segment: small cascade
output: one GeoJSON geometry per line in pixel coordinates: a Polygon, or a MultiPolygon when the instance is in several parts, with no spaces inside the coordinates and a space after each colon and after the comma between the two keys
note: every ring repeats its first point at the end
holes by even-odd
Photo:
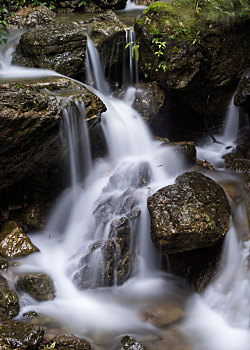
{"type": "Polygon", "coordinates": [[[126,44],[124,53],[123,64],[123,85],[127,87],[132,85],[133,84],[137,84],[139,80],[138,69],[138,58],[139,60],[138,53],[138,45],[136,39],[136,35],[133,29],[134,28],[130,28],[125,31],[125,42],[126,44]]]}
{"type": "Polygon", "coordinates": [[[137,5],[134,1],[130,0],[128,0],[126,4],[125,12],[126,11],[132,11],[142,9],[140,10],[145,9],[147,8],[147,6],[137,5]]]}
{"type": "Polygon", "coordinates": [[[92,161],[91,158],[91,153],[89,141],[89,137],[86,124],[85,117],[85,108],[83,103],[75,102],[75,104],[68,109],[63,111],[62,128],[62,141],[65,145],[65,149],[69,152],[68,160],[69,164],[68,168],[70,173],[70,179],[71,187],[75,189],[79,184],[81,180],[85,177],[90,170],[92,161]]]}
{"type": "Polygon", "coordinates": [[[110,93],[109,87],[105,80],[105,78],[104,74],[100,60],[99,54],[92,41],[88,36],[87,42],[86,57],[86,71],[87,81],[89,85],[94,87],[105,95],[110,93]]]}
{"type": "Polygon", "coordinates": [[[234,103],[234,95],[233,98],[232,97],[226,116],[225,120],[226,119],[224,131],[221,140],[225,145],[230,146],[234,145],[237,137],[238,135],[239,115],[239,109],[234,103]]]}

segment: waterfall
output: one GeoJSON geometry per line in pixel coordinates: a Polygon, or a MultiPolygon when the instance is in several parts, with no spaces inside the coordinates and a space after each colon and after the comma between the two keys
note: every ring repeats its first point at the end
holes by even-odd
{"type": "Polygon", "coordinates": [[[138,69],[138,61],[139,57],[138,44],[136,39],[136,35],[133,28],[128,28],[130,29],[125,30],[125,44],[126,42],[123,60],[123,85],[125,86],[129,86],[133,84],[137,84],[139,80],[138,69]]]}
{"type": "MultiPolygon", "coordinates": [[[[84,106],[79,102],[64,112],[62,127],[62,141],[69,157],[68,166],[70,185],[63,193],[51,215],[47,227],[42,233],[32,234],[31,240],[41,251],[19,260],[21,265],[15,268],[18,273],[31,272],[45,272],[53,279],[57,295],[54,300],[38,303],[26,295],[21,298],[21,313],[33,310],[66,324],[70,331],[84,336],[96,333],[106,338],[108,331],[113,335],[128,333],[152,333],[158,330],[140,318],[142,312],[155,305],[165,307],[173,298],[180,299],[182,304],[187,303],[184,322],[177,328],[189,338],[193,350],[248,350],[250,338],[248,329],[249,276],[245,269],[244,260],[249,250],[249,242],[243,243],[238,239],[233,225],[226,239],[223,262],[220,274],[202,296],[194,295],[188,299],[189,294],[179,280],[159,270],[159,266],[150,237],[149,219],[146,204],[147,197],[160,188],[173,183],[176,176],[186,169],[175,152],[154,141],[150,132],[138,113],[127,103],[110,96],[110,91],[105,81],[98,54],[92,43],[88,40],[87,64],[89,81],[94,87],[89,89],[102,99],[108,110],[102,114],[102,126],[108,147],[108,156],[92,162],[86,125],[84,123],[84,106]]],[[[9,66],[10,70],[0,69],[0,78],[13,78],[49,75],[59,75],[54,72],[9,66]]],[[[242,215],[240,206],[235,212],[235,216],[242,215]]],[[[152,338],[155,342],[162,336],[163,330],[159,336],[152,338]]],[[[179,341],[182,347],[182,336],[179,341]]]]}
{"type": "Polygon", "coordinates": [[[226,119],[224,131],[221,139],[224,144],[227,145],[231,146],[235,144],[236,139],[238,135],[239,115],[239,108],[235,106],[234,101],[234,96],[233,96],[230,103],[226,116],[226,119]]]}

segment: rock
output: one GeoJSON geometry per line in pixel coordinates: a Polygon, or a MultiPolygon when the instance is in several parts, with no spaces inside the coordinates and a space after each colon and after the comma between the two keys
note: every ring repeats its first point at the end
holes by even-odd
{"type": "Polygon", "coordinates": [[[250,69],[248,69],[243,76],[236,90],[234,98],[234,102],[236,106],[240,106],[244,108],[247,112],[249,116],[250,114],[250,69]]]}
{"type": "Polygon", "coordinates": [[[197,172],[188,172],[177,177],[175,184],[161,189],[148,198],[148,208],[150,213],[151,223],[151,237],[154,244],[159,251],[165,254],[175,253],[213,246],[217,242],[223,237],[229,228],[230,206],[226,196],[222,188],[215,182],[209,178],[197,172]]]}
{"type": "Polygon", "coordinates": [[[107,9],[111,9],[120,10],[125,8],[127,0],[95,0],[96,3],[102,8],[107,9]]]}
{"type": "Polygon", "coordinates": [[[77,9],[79,4],[82,1],[80,0],[55,0],[55,5],[58,9],[62,10],[61,9],[68,11],[73,11],[77,9]]]}
{"type": "Polygon", "coordinates": [[[196,152],[195,143],[192,141],[187,141],[171,142],[167,139],[159,137],[156,138],[156,139],[161,142],[163,146],[171,147],[172,148],[179,154],[184,157],[184,159],[190,163],[195,163],[196,159],[196,152]]]}
{"type": "Polygon", "coordinates": [[[43,329],[36,325],[27,324],[23,322],[17,321],[5,321],[0,327],[0,345],[7,345],[12,349],[33,350],[37,349],[43,338],[44,333],[43,329]]]}
{"type": "Polygon", "coordinates": [[[121,346],[120,350],[149,350],[145,346],[140,343],[135,339],[129,336],[126,336],[121,339],[122,348],[121,346]]]}
{"type": "Polygon", "coordinates": [[[63,151],[61,143],[60,125],[62,118],[63,110],[75,105],[75,101],[84,102],[86,110],[87,119],[89,127],[94,130],[93,123],[99,121],[99,113],[106,109],[103,104],[96,96],[91,93],[81,85],[77,83],[61,77],[55,77],[22,83],[18,82],[2,82],[0,92],[0,189],[15,183],[23,178],[39,172],[44,171],[62,159],[63,151]]]}
{"type": "Polygon", "coordinates": [[[241,172],[246,175],[249,189],[250,189],[250,141],[249,137],[250,135],[250,131],[249,129],[247,133],[239,143],[235,150],[227,154],[222,157],[225,161],[225,164],[226,168],[232,169],[232,170],[241,172]]]}
{"type": "Polygon", "coordinates": [[[23,34],[20,39],[20,43],[17,47],[16,53],[13,56],[13,63],[29,67],[37,67],[51,69],[66,76],[75,78],[84,81],[85,79],[85,63],[86,59],[85,54],[86,50],[87,36],[89,36],[97,47],[102,48],[111,45],[106,43],[107,40],[116,36],[121,35],[125,36],[124,30],[125,26],[121,23],[116,15],[112,11],[108,11],[84,22],[77,24],[75,22],[65,23],[54,23],[42,28],[32,30],[23,34]]]}
{"type": "MultiPolygon", "coordinates": [[[[0,322],[11,319],[19,314],[19,304],[18,297],[15,291],[10,289],[7,283],[4,278],[0,276],[0,322]]],[[[1,340],[0,343],[1,345],[1,340]]]]}
{"type": "Polygon", "coordinates": [[[164,91],[170,91],[184,108],[190,108],[200,116],[204,115],[205,111],[208,118],[214,118],[223,114],[226,110],[230,93],[232,94],[241,75],[242,70],[249,66],[249,42],[247,38],[250,28],[249,11],[247,0],[240,4],[236,2],[232,3],[218,1],[198,3],[199,9],[196,11],[192,0],[182,1],[178,0],[170,3],[158,1],[150,5],[135,23],[135,28],[137,39],[140,44],[139,72],[150,81],[157,81],[164,91]],[[240,58],[237,50],[233,50],[236,45],[241,52],[240,58]],[[207,103],[209,95],[209,105],[207,103]]]}
{"type": "Polygon", "coordinates": [[[0,262],[0,271],[7,271],[9,266],[8,261],[4,259],[1,259],[0,262]]]}
{"type": "Polygon", "coordinates": [[[163,328],[167,327],[172,326],[182,320],[184,316],[184,312],[182,308],[176,305],[172,304],[165,304],[163,305],[162,305],[157,308],[147,309],[147,311],[143,312],[141,316],[141,319],[145,322],[149,322],[155,326],[159,328],[163,328]]]}
{"type": "Polygon", "coordinates": [[[37,28],[48,24],[54,20],[56,16],[55,12],[54,12],[47,7],[43,6],[38,6],[40,7],[32,7],[22,8],[10,16],[6,18],[6,20],[8,24],[9,29],[24,28],[32,28],[37,27],[37,28]]]}
{"type": "Polygon", "coordinates": [[[0,237],[0,254],[7,258],[11,258],[21,256],[25,256],[31,253],[39,251],[37,247],[34,246],[28,236],[24,232],[21,226],[18,222],[14,221],[6,221],[2,226],[0,237]]]}
{"type": "Polygon", "coordinates": [[[115,94],[119,97],[126,100],[131,103],[130,98],[130,92],[133,96],[132,107],[140,113],[145,122],[149,124],[159,111],[163,104],[165,96],[163,91],[159,88],[156,82],[151,83],[141,83],[137,84],[133,87],[131,87],[126,91],[122,90],[115,94]]]}
{"type": "Polygon", "coordinates": [[[55,291],[53,283],[49,276],[45,274],[41,273],[30,273],[19,277],[17,284],[18,288],[19,288],[34,298],[39,301],[45,301],[54,299],[55,295],[55,291]]]}
{"type": "Polygon", "coordinates": [[[50,344],[55,344],[55,346],[54,348],[58,350],[66,350],[70,349],[79,350],[91,350],[92,348],[89,342],[82,338],[77,337],[73,335],[59,335],[55,337],[48,343],[47,347],[48,346],[52,345],[50,344]]]}

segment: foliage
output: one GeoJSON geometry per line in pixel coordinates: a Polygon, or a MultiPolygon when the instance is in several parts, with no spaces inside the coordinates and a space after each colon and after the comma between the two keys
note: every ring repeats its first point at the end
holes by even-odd
{"type": "Polygon", "coordinates": [[[134,58],[135,57],[138,62],[139,58],[139,47],[140,43],[139,41],[133,42],[135,41],[133,41],[129,42],[127,45],[126,43],[125,49],[129,48],[127,47],[132,47],[132,58],[134,58]]]}
{"type": "Polygon", "coordinates": [[[47,345],[40,350],[51,350],[56,348],[56,342],[51,343],[53,344],[47,345]]]}

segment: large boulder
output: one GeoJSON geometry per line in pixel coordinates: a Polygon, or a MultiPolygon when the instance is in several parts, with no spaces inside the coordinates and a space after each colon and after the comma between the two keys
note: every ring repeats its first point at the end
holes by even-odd
{"type": "Polygon", "coordinates": [[[15,291],[10,289],[5,279],[1,276],[0,277],[0,322],[11,319],[19,314],[19,304],[18,297],[15,291]]]}
{"type": "Polygon", "coordinates": [[[104,14],[101,14],[91,19],[78,23],[73,22],[67,23],[62,22],[50,24],[43,28],[34,29],[23,34],[20,39],[20,42],[13,57],[13,63],[29,67],[49,68],[61,74],[81,80],[85,80],[85,56],[87,40],[88,35],[98,48],[110,47],[110,39],[120,35],[125,36],[124,31],[125,26],[120,21],[113,11],[108,11],[104,14]]]}
{"type": "Polygon", "coordinates": [[[150,213],[151,223],[151,237],[154,244],[159,251],[166,254],[181,252],[213,246],[223,237],[229,228],[230,206],[225,193],[221,187],[213,180],[197,172],[189,172],[181,175],[177,178],[174,184],[161,189],[148,198],[148,208],[150,213]]]}
{"type": "Polygon", "coordinates": [[[25,233],[19,223],[15,221],[6,221],[2,226],[0,234],[0,254],[7,258],[11,258],[21,256],[25,256],[34,252],[38,252],[38,248],[34,246],[29,238],[25,233]]]}
{"type": "Polygon", "coordinates": [[[2,82],[0,92],[0,189],[8,186],[28,176],[45,170],[60,160],[62,156],[62,150],[60,128],[63,112],[66,109],[74,105],[76,101],[84,102],[85,106],[87,119],[90,129],[94,131],[98,127],[99,115],[105,108],[102,102],[94,95],[78,83],[59,77],[51,78],[21,82],[2,82]],[[96,127],[92,128],[95,123],[96,127]]]}
{"type": "Polygon", "coordinates": [[[145,11],[141,18],[136,20],[135,28],[140,50],[139,69],[141,73],[151,81],[156,80],[164,90],[170,89],[176,96],[181,103],[201,115],[214,116],[222,115],[226,108],[229,99],[240,77],[242,70],[249,65],[249,44],[248,35],[250,29],[249,8],[248,2],[226,1],[197,2],[196,9],[192,0],[177,0],[169,3],[158,1],[150,5],[145,11]]]}
{"type": "Polygon", "coordinates": [[[4,346],[8,349],[34,350],[38,348],[41,343],[43,339],[44,332],[42,328],[37,325],[27,324],[23,322],[17,321],[5,321],[0,327],[0,344],[1,348],[5,349],[4,346]]]}

